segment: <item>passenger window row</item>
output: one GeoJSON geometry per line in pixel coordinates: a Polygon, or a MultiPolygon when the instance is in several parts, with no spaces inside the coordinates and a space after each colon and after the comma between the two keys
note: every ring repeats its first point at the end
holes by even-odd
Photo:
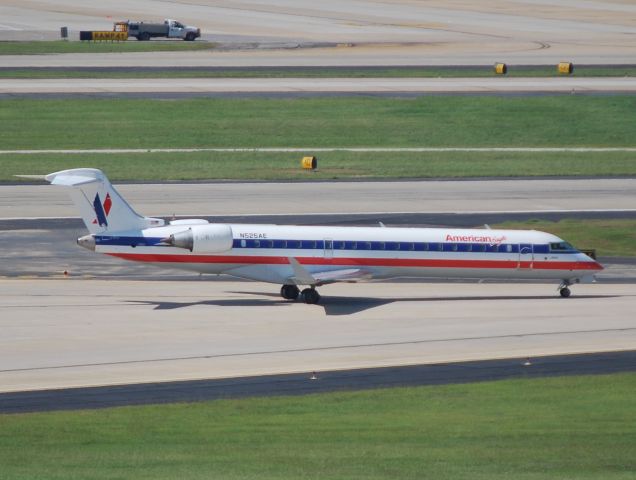
{"type": "MultiPolygon", "coordinates": [[[[376,251],[408,251],[455,252],[519,253],[519,244],[505,244],[493,245],[481,243],[452,243],[430,242],[380,242],[376,241],[300,240],[289,240],[241,239],[234,241],[234,248],[297,249],[315,249],[324,250],[326,245],[328,249],[336,251],[340,250],[353,251],[359,250],[376,251]]],[[[522,253],[548,253],[548,245],[522,245],[521,249],[522,253]]]]}

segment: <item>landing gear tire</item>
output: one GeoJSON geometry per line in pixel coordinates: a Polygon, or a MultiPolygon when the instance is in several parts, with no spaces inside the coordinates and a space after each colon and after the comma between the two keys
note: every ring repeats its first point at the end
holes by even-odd
{"type": "Polygon", "coordinates": [[[295,300],[299,297],[300,291],[297,286],[293,285],[283,285],[280,292],[282,297],[287,300],[295,300]]]}
{"type": "Polygon", "coordinates": [[[318,292],[313,288],[307,288],[302,291],[301,296],[302,299],[305,303],[310,304],[317,304],[320,300],[320,296],[318,292]]]}
{"type": "Polygon", "coordinates": [[[564,298],[566,298],[570,297],[571,293],[570,289],[568,287],[564,287],[559,290],[560,295],[564,298]]]}

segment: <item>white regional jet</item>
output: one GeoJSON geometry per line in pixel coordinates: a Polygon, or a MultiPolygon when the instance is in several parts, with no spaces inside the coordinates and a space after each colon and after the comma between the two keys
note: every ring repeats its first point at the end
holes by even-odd
{"type": "Polygon", "coordinates": [[[315,287],[330,283],[401,277],[434,278],[553,280],[560,282],[558,289],[562,297],[569,297],[571,284],[593,280],[593,275],[603,269],[600,264],[554,235],[532,230],[493,230],[481,229],[334,227],[258,225],[242,224],[212,224],[205,220],[175,220],[166,225],[162,219],[139,216],[123,199],[99,169],[80,168],[51,173],[44,178],[52,184],[67,187],[90,233],[76,241],[82,247],[119,258],[211,274],[225,274],[251,280],[281,284],[282,298],[314,304],[321,299],[315,287]],[[306,287],[301,293],[299,286],[306,287]]]}

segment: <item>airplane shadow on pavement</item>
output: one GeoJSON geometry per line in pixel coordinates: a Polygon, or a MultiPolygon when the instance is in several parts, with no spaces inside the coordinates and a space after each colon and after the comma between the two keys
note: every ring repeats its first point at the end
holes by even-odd
{"type": "MultiPolygon", "coordinates": [[[[389,304],[404,302],[419,302],[423,303],[438,302],[482,301],[546,300],[551,301],[568,302],[593,299],[612,298],[620,297],[622,295],[578,295],[565,299],[555,295],[546,295],[542,296],[490,296],[486,297],[476,296],[422,297],[383,298],[359,297],[322,296],[319,304],[310,307],[323,308],[327,316],[341,316],[350,315],[389,304]]],[[[268,297],[272,299],[254,298],[238,298],[214,300],[206,300],[191,302],[175,302],[146,300],[142,301],[130,300],[126,303],[155,306],[154,310],[170,310],[202,305],[209,306],[232,307],[259,307],[292,306],[303,303],[284,300],[277,294],[269,292],[240,292],[236,291],[227,293],[250,296],[268,297]]]]}

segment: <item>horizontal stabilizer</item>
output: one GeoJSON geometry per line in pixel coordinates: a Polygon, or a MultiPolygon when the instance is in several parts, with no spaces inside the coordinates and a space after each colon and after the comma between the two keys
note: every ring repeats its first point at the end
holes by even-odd
{"type": "Polygon", "coordinates": [[[44,179],[54,185],[69,186],[78,186],[101,181],[108,181],[101,170],[85,168],[80,169],[74,169],[55,172],[45,176],[44,179]]]}
{"type": "Polygon", "coordinates": [[[100,181],[98,178],[85,176],[75,175],[58,175],[52,176],[50,175],[45,177],[52,185],[71,186],[78,186],[96,182],[100,181]]]}
{"type": "Polygon", "coordinates": [[[46,175],[39,175],[21,174],[17,174],[12,176],[15,176],[13,177],[22,178],[36,180],[46,180],[46,175]]]}

